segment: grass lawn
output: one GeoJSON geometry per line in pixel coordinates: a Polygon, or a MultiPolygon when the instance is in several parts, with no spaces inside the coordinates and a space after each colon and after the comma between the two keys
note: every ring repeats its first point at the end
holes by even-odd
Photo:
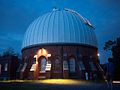
{"type": "Polygon", "coordinates": [[[27,83],[28,84],[22,83],[6,83],[1,85],[0,86],[0,90],[37,90],[35,89],[39,90],[37,89],[42,90],[64,90],[62,88],[58,87],[53,87],[46,85],[48,86],[42,85],[29,84],[27,83]]]}
{"type": "Polygon", "coordinates": [[[0,90],[33,90],[37,89],[42,90],[62,90],[65,88],[62,86],[67,86],[67,85],[69,86],[76,85],[74,86],[78,85],[76,86],[82,85],[86,85],[90,83],[94,83],[95,82],[87,81],[78,80],[70,79],[46,79],[44,80],[6,80],[0,81],[0,90]]]}

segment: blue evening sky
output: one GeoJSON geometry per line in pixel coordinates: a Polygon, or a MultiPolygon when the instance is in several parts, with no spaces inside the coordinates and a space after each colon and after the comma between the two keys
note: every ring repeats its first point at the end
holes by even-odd
{"type": "Polygon", "coordinates": [[[110,39],[113,40],[120,36],[120,0],[0,0],[0,52],[3,52],[6,48],[10,47],[14,48],[15,51],[20,53],[21,52],[21,48],[23,37],[24,34],[27,28],[32,21],[41,15],[52,10],[54,8],[52,7],[57,7],[61,9],[66,8],[72,9],[78,12],[84,17],[90,20],[91,22],[95,27],[95,31],[98,41],[98,46],[100,55],[100,59],[101,63],[105,63],[107,59],[110,55],[110,53],[108,53],[103,50],[104,44],[104,42],[110,39]]]}

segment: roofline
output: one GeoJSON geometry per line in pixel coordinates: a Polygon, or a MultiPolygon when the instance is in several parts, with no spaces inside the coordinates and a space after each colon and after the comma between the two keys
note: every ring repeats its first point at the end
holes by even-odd
{"type": "Polygon", "coordinates": [[[21,52],[23,52],[23,50],[28,49],[34,47],[47,46],[82,46],[91,47],[97,49],[98,49],[97,46],[90,45],[86,44],[74,43],[45,43],[41,44],[36,44],[27,46],[22,48],[21,52]]]}

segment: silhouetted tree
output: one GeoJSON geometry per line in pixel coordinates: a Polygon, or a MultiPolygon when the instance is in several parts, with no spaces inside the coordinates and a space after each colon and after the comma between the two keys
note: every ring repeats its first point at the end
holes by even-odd
{"type": "Polygon", "coordinates": [[[120,79],[120,37],[115,40],[116,41],[109,40],[106,42],[105,43],[104,50],[109,51],[107,50],[111,50],[112,51],[113,61],[113,62],[115,66],[115,77],[114,75],[115,79],[120,79]]]}
{"type": "Polygon", "coordinates": [[[16,54],[13,48],[7,48],[3,53],[2,55],[3,57],[8,56],[17,56],[17,52],[16,54]]]}

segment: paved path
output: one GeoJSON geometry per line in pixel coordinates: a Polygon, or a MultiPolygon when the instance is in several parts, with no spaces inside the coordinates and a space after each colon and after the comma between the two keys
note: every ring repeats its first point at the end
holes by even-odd
{"type": "MultiPolygon", "coordinates": [[[[0,82],[0,90],[109,90],[111,89],[107,88],[107,84],[105,83],[85,83],[87,84],[83,83],[85,84],[75,85],[66,85],[62,84],[64,85],[60,84],[62,85],[54,84],[49,84],[35,83],[25,83],[27,82],[23,83],[24,82],[16,83],[17,82],[13,83],[15,82],[11,83],[6,83],[0,82]]],[[[113,84],[113,89],[111,90],[120,90],[120,84],[113,84]]]]}

